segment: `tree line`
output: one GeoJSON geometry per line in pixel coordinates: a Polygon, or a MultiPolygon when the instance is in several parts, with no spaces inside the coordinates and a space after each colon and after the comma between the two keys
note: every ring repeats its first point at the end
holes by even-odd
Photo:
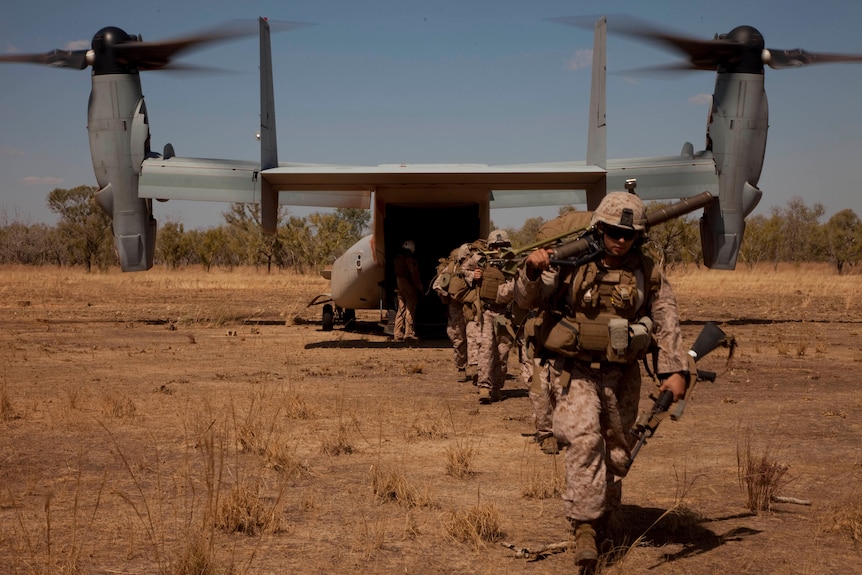
{"type": "MultiPolygon", "coordinates": [[[[154,263],[171,269],[198,264],[205,269],[254,266],[307,272],[328,265],[368,232],[371,219],[370,210],[338,209],[330,213],[314,213],[304,217],[293,216],[283,207],[279,207],[276,234],[268,235],[261,232],[259,204],[232,204],[225,213],[223,225],[203,230],[186,230],[181,222],[168,221],[159,227],[154,263]]],[[[93,201],[94,187],[80,186],[72,189],[55,189],[48,196],[47,205],[60,218],[56,226],[13,221],[0,212],[0,264],[82,266],[88,270],[105,270],[118,265],[109,219],[93,201]]],[[[821,223],[826,209],[819,202],[810,207],[800,198],[794,197],[783,207],[774,207],[769,214],[748,217],[738,263],[752,268],[760,264],[829,262],[840,275],[862,261],[862,221],[851,209],[842,210],[821,223]]],[[[649,231],[649,245],[666,269],[702,264],[698,216],[673,219],[649,231]]],[[[514,246],[532,244],[545,218],[527,218],[520,229],[507,228],[514,246]]],[[[664,205],[654,202],[647,205],[648,210],[664,205]]],[[[560,213],[576,209],[571,206],[563,206],[560,213]]]]}
{"type": "MultiPolygon", "coordinates": [[[[369,210],[353,209],[337,209],[332,213],[314,213],[302,218],[290,215],[284,207],[278,207],[276,234],[265,234],[261,231],[259,204],[231,204],[222,225],[204,230],[186,230],[181,222],[167,221],[159,226],[153,264],[173,269],[197,264],[205,269],[250,266],[295,270],[301,273],[330,264],[366,233],[371,217],[369,210]]],[[[90,186],[80,186],[72,189],[54,189],[48,196],[48,207],[60,217],[56,226],[10,221],[0,213],[0,264],[82,266],[87,270],[105,270],[119,265],[111,232],[111,220],[94,202],[93,195],[98,189],[90,186]]]]}

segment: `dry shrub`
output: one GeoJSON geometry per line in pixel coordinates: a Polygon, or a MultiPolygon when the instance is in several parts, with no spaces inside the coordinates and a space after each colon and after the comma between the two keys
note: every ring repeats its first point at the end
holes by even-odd
{"type": "Polygon", "coordinates": [[[521,488],[521,496],[525,498],[538,499],[549,499],[561,496],[565,489],[565,479],[562,472],[563,468],[557,464],[559,459],[558,457],[544,455],[544,457],[552,460],[550,469],[535,466],[525,470],[523,478],[524,482],[521,488]]]}
{"type": "Polygon", "coordinates": [[[862,494],[856,493],[842,501],[835,502],[828,508],[821,524],[820,532],[825,532],[834,533],[845,536],[856,543],[862,543],[862,494]]]}
{"type": "Polygon", "coordinates": [[[282,474],[287,478],[300,478],[307,477],[310,473],[308,465],[299,458],[296,453],[296,447],[288,445],[282,442],[273,442],[271,441],[263,455],[267,466],[282,474]]]}
{"type": "Polygon", "coordinates": [[[210,545],[204,538],[200,537],[187,542],[184,548],[171,559],[165,569],[161,570],[161,575],[217,575],[224,572],[213,558],[213,552],[210,545]]]}
{"type": "Polygon", "coordinates": [[[347,427],[344,423],[340,423],[334,434],[324,434],[321,446],[322,453],[332,456],[354,453],[356,449],[352,440],[352,436],[347,427]]]}
{"type": "Polygon", "coordinates": [[[447,447],[445,451],[446,463],[446,473],[451,476],[460,479],[470,477],[474,475],[473,462],[477,453],[477,449],[470,440],[463,442],[458,440],[454,446],[447,447]]]}
{"type": "Polygon", "coordinates": [[[476,548],[484,547],[485,543],[499,541],[505,534],[501,526],[501,513],[494,503],[488,504],[478,504],[466,509],[454,510],[447,513],[443,520],[443,525],[446,535],[455,540],[472,545],[476,548]]]}
{"type": "Polygon", "coordinates": [[[371,470],[371,485],[374,495],[381,500],[394,502],[407,507],[418,507],[430,505],[430,498],[427,488],[422,491],[409,482],[402,471],[389,468],[382,468],[375,464],[371,470]]]}
{"type": "Polygon", "coordinates": [[[294,395],[287,400],[285,407],[285,417],[294,420],[305,420],[312,419],[315,415],[314,409],[302,398],[296,395],[294,395]]]}
{"type": "Polygon", "coordinates": [[[760,454],[755,454],[752,449],[750,438],[747,437],[744,451],[737,449],[738,474],[740,483],[746,493],[746,506],[752,511],[756,513],[763,510],[771,510],[772,501],[786,481],[787,465],[779,462],[768,447],[760,454]]]}
{"type": "Polygon", "coordinates": [[[237,483],[231,490],[227,497],[218,507],[214,520],[215,527],[223,531],[243,533],[252,536],[265,532],[275,533],[284,530],[284,522],[281,516],[281,510],[277,500],[273,506],[266,506],[260,496],[260,486],[246,483],[237,483]]]}

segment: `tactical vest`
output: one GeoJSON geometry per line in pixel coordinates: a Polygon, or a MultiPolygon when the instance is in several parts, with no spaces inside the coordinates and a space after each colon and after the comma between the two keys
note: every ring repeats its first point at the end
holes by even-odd
{"type": "Polygon", "coordinates": [[[489,304],[493,305],[497,303],[497,295],[499,286],[505,283],[506,279],[502,270],[492,265],[484,265],[482,273],[481,284],[479,288],[479,295],[483,302],[489,304]]]}
{"type": "Polygon", "coordinates": [[[660,287],[661,277],[652,260],[642,255],[632,254],[619,269],[607,269],[595,263],[586,264],[579,269],[573,278],[563,278],[565,293],[559,306],[542,319],[539,346],[553,353],[592,362],[605,361],[626,363],[643,356],[652,341],[652,321],[643,315],[642,309],[645,303],[660,287]]]}

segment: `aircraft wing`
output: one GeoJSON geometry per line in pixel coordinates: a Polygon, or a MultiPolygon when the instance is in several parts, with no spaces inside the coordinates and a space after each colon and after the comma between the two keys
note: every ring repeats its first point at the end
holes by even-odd
{"type": "MultiPolygon", "coordinates": [[[[709,153],[699,157],[685,156],[651,157],[607,160],[607,191],[621,191],[625,189],[625,181],[632,178],[637,179],[637,194],[645,200],[679,199],[694,196],[707,190],[718,197],[718,178],[714,161],[709,153]]],[[[587,195],[583,189],[553,190],[549,189],[538,192],[510,189],[494,190],[491,208],[506,208],[577,204],[587,203],[587,195]]],[[[509,165],[508,169],[551,170],[574,170],[585,167],[584,162],[554,162],[541,164],[509,165]]]]}
{"type": "Polygon", "coordinates": [[[252,162],[171,157],[146,159],[143,163],[139,183],[139,196],[163,200],[175,199],[249,203],[260,202],[262,185],[279,193],[279,203],[284,205],[363,208],[369,208],[371,193],[381,188],[394,189],[486,189],[492,192],[492,207],[555,205],[575,203],[571,190],[585,191],[604,187],[606,173],[604,169],[581,162],[512,165],[460,164],[389,164],[374,166],[363,166],[281,163],[278,167],[260,171],[258,163],[252,162]],[[537,193],[536,190],[555,190],[555,193],[537,193]]]}

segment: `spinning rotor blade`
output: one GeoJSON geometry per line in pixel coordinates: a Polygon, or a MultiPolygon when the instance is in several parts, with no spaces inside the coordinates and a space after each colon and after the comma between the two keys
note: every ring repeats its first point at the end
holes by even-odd
{"type": "MultiPolygon", "coordinates": [[[[171,59],[181,53],[201,48],[210,43],[230,40],[258,33],[258,21],[241,21],[237,20],[204,32],[170,40],[155,42],[133,41],[114,45],[113,50],[117,62],[135,67],[140,70],[154,70],[164,68],[169,64],[171,59]]],[[[306,26],[307,24],[295,22],[283,22],[270,25],[277,31],[288,30],[306,26]]]]}
{"type": "Polygon", "coordinates": [[[781,69],[813,64],[851,62],[862,62],[862,55],[855,54],[811,53],[801,49],[785,50],[776,50],[770,49],[763,52],[764,63],[769,65],[772,69],[781,69]]]}
{"type": "Polygon", "coordinates": [[[0,55],[0,62],[25,63],[44,65],[60,68],[70,68],[83,70],[89,63],[87,50],[68,51],[60,50],[55,50],[45,54],[22,54],[0,55]]]}
{"type": "MultiPolygon", "coordinates": [[[[140,36],[131,35],[117,27],[106,27],[97,32],[92,41],[92,49],[74,51],[56,50],[43,54],[22,54],[0,55],[0,62],[26,63],[84,70],[89,65],[93,65],[96,72],[113,73],[166,69],[194,69],[194,67],[187,67],[171,64],[171,60],[180,54],[204,47],[209,44],[258,34],[258,22],[237,20],[196,34],[158,42],[144,42],[140,36]]],[[[284,31],[308,25],[296,22],[275,22],[270,24],[273,31],[284,31]]]]}
{"type": "MultiPolygon", "coordinates": [[[[608,17],[608,31],[642,40],[679,53],[686,57],[687,62],[657,69],[661,71],[696,70],[716,70],[721,68],[725,71],[754,72],[761,71],[762,65],[768,65],[774,69],[783,69],[813,64],[845,62],[862,62],[862,54],[844,54],[812,53],[801,49],[785,50],[766,49],[763,37],[758,30],[750,26],[739,26],[725,34],[717,34],[713,40],[697,39],[666,30],[646,21],[628,15],[613,15],[608,17]]],[[[574,17],[552,19],[559,23],[592,29],[596,17],[574,17]]]]}

